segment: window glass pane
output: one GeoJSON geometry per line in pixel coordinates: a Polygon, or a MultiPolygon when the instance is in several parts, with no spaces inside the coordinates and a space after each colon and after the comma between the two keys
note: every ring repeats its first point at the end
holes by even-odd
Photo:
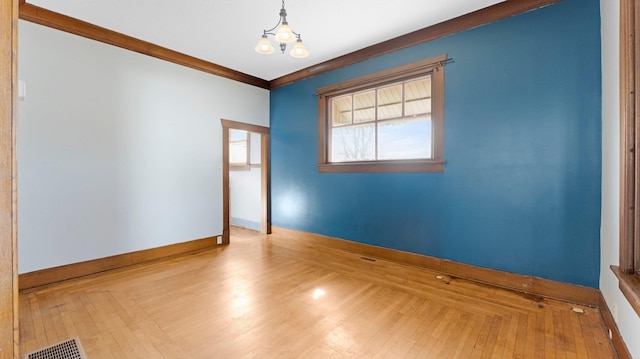
{"type": "Polygon", "coordinates": [[[359,93],[354,96],[354,122],[358,123],[374,121],[375,119],[375,91],[368,91],[370,92],[359,93]]]}
{"type": "Polygon", "coordinates": [[[378,120],[385,119],[397,118],[402,117],[402,84],[397,85],[379,89],[378,92],[378,120]]]}
{"type": "Polygon", "coordinates": [[[250,147],[248,163],[251,164],[261,164],[261,134],[259,133],[250,132],[249,135],[249,140],[248,140],[250,147]]]}
{"type": "Polygon", "coordinates": [[[332,125],[335,126],[343,125],[347,124],[351,124],[352,120],[352,98],[349,94],[349,96],[342,97],[331,100],[332,120],[332,125]]]}
{"type": "Polygon", "coordinates": [[[230,141],[229,164],[247,164],[247,141],[248,133],[247,131],[230,129],[229,139],[230,141]]]}
{"type": "Polygon", "coordinates": [[[247,137],[247,131],[240,130],[230,129],[230,141],[246,141],[247,137]]]}
{"type": "Polygon", "coordinates": [[[431,99],[418,99],[414,100],[405,102],[405,116],[423,115],[431,113],[431,99]]]}
{"type": "Polygon", "coordinates": [[[235,164],[247,164],[247,154],[246,141],[241,142],[234,142],[230,143],[230,163],[235,164]]]}
{"type": "Polygon", "coordinates": [[[407,82],[405,85],[405,116],[411,116],[421,114],[427,114],[431,112],[431,78],[429,77],[415,81],[407,82]]]}
{"type": "Polygon", "coordinates": [[[430,117],[417,118],[380,122],[378,126],[378,160],[417,159],[430,159],[432,156],[431,151],[432,127],[430,117]]]}
{"type": "Polygon", "coordinates": [[[405,90],[406,94],[405,97],[407,101],[416,99],[431,98],[431,76],[417,80],[408,82],[405,85],[405,90]]]}
{"type": "Polygon", "coordinates": [[[332,130],[331,147],[331,162],[364,161],[375,160],[375,126],[372,124],[343,127],[337,127],[332,130]]]}

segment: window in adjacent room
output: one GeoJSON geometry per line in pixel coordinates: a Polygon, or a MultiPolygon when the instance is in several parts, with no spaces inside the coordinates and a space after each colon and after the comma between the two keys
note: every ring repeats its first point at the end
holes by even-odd
{"type": "Polygon", "coordinates": [[[250,165],[250,133],[246,131],[240,130],[230,129],[229,146],[229,164],[232,169],[246,168],[250,165]]]}
{"type": "Polygon", "coordinates": [[[621,1],[621,12],[620,55],[621,59],[620,72],[621,110],[621,145],[620,222],[620,254],[619,266],[612,266],[613,271],[619,279],[619,288],[640,317],[640,175],[640,166],[637,155],[638,150],[637,144],[640,139],[640,114],[638,108],[640,85],[637,80],[640,75],[636,67],[639,59],[636,54],[640,44],[640,39],[632,34],[640,24],[640,19],[636,15],[634,8],[634,1],[630,0],[621,1]]]}
{"type": "Polygon", "coordinates": [[[447,60],[446,54],[438,57],[350,81],[319,89],[319,172],[442,172],[444,165],[443,155],[444,67],[447,60]]]}

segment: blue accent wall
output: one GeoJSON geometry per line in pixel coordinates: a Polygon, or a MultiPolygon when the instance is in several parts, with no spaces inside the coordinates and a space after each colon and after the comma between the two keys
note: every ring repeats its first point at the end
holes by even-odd
{"type": "Polygon", "coordinates": [[[600,245],[601,170],[601,104],[600,17],[598,0],[566,0],[560,3],[376,58],[276,89],[271,92],[272,223],[276,226],[319,234],[501,270],[598,288],[600,245]],[[319,173],[317,169],[318,147],[317,88],[436,56],[445,53],[455,60],[445,68],[445,173],[319,173]]]}

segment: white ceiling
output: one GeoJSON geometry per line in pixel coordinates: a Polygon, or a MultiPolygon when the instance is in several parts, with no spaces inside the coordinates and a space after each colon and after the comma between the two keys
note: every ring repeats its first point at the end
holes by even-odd
{"type": "Polygon", "coordinates": [[[287,0],[285,4],[288,22],[292,29],[300,34],[310,53],[306,59],[296,59],[280,53],[274,40],[275,53],[271,55],[260,55],[253,50],[264,30],[271,28],[278,22],[281,0],[81,0],[26,0],[32,4],[223,66],[267,80],[271,80],[296,71],[407,33],[504,1],[496,0],[287,0]]]}

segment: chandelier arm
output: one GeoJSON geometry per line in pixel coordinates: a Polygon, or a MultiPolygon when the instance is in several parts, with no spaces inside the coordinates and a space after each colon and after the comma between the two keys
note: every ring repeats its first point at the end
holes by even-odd
{"type": "Polygon", "coordinates": [[[272,32],[279,26],[280,26],[282,22],[281,19],[280,19],[277,24],[273,27],[267,30],[263,30],[264,34],[269,34],[274,35],[276,34],[272,32]]]}

